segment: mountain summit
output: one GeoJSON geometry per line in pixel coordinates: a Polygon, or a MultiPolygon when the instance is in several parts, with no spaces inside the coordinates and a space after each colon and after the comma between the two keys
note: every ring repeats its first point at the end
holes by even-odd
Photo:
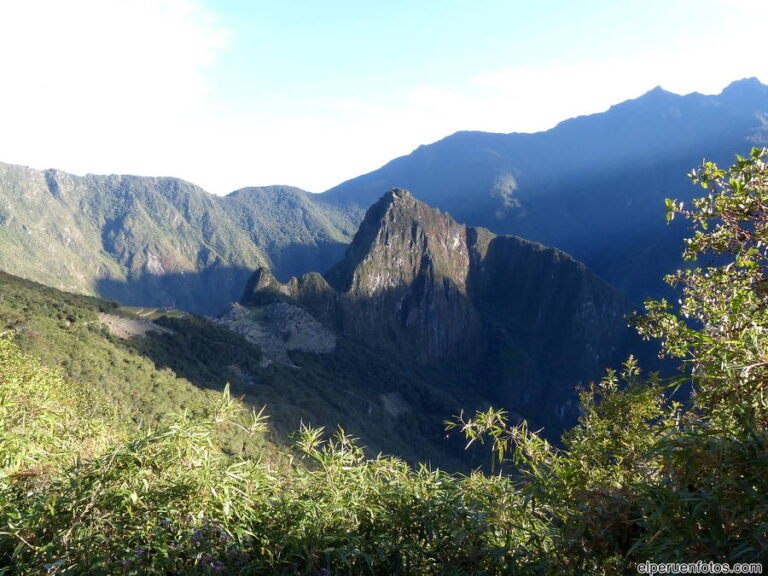
{"type": "Polygon", "coordinates": [[[445,357],[475,338],[479,323],[468,296],[468,284],[471,262],[467,228],[446,215],[415,199],[408,191],[394,188],[369,209],[343,260],[326,274],[327,281],[343,296],[342,319],[344,331],[383,344],[390,343],[400,349],[417,350],[425,357],[445,357]],[[371,325],[377,326],[376,334],[369,334],[371,325]]]}
{"type": "Polygon", "coordinates": [[[498,236],[485,229],[465,226],[401,189],[393,189],[370,207],[343,260],[324,275],[311,274],[280,284],[264,269],[252,275],[240,304],[258,307],[278,299],[302,307],[341,337],[363,343],[373,350],[421,365],[450,362],[473,366],[475,381],[465,383],[487,398],[512,406],[521,413],[543,411],[572,419],[573,385],[595,378],[623,352],[628,335],[623,318],[626,308],[621,295],[566,253],[512,236],[498,236]]]}
{"type": "Polygon", "coordinates": [[[637,302],[663,288],[662,277],[676,268],[686,232],[680,223],[665,224],[664,198],[689,201],[696,192],[686,175],[704,159],[728,165],[736,154],[746,154],[752,146],[768,145],[768,87],[753,78],[734,82],[717,95],[677,95],[657,87],[637,98],[614,105],[606,112],[565,120],[550,130],[533,134],[509,133],[459,132],[394,160],[379,169],[343,183],[323,194],[328,200],[362,212],[378,198],[381,190],[395,186],[409,188],[417,198],[450,214],[460,222],[486,227],[499,234],[514,234],[561,249],[576,257],[637,302]]]}

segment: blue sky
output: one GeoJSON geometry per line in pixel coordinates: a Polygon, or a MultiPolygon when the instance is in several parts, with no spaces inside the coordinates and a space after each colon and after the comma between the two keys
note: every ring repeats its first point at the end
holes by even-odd
{"type": "Polygon", "coordinates": [[[220,195],[247,185],[290,184],[318,192],[458,130],[542,131],[571,116],[598,112],[659,85],[678,93],[717,93],[731,81],[752,75],[768,82],[762,26],[768,19],[768,3],[763,0],[664,0],[496,1],[358,1],[66,0],[12,0],[0,3],[0,55],[4,88],[0,93],[0,161],[42,168],[53,167],[76,173],[125,173],[180,176],[220,195]]]}

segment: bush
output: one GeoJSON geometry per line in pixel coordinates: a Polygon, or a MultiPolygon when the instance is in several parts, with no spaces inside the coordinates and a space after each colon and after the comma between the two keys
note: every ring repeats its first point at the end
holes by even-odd
{"type": "Polygon", "coordinates": [[[465,432],[470,444],[489,439],[502,474],[453,475],[383,456],[368,459],[356,440],[340,429],[328,438],[322,428],[300,427],[287,465],[223,453],[221,440],[234,429],[247,436],[265,431],[263,416],[247,412],[225,392],[216,404],[163,419],[160,425],[125,434],[112,409],[22,353],[8,338],[0,338],[0,572],[10,574],[516,574],[619,574],[633,571],[640,562],[700,561],[761,562],[768,561],[768,411],[766,406],[768,305],[768,171],[766,150],[756,150],[726,172],[708,163],[692,175],[709,193],[690,209],[669,200],[670,216],[687,215],[698,228],[687,246],[686,257],[715,256],[713,264],[676,273],[669,281],[683,288],[677,311],[665,301],[647,302],[647,316],[636,320],[642,335],[661,338],[663,354],[682,359],[681,375],[668,381],[641,372],[633,359],[581,393],[582,417],[556,447],[523,423],[510,424],[504,411],[491,409],[448,424],[465,432]],[[693,387],[689,402],[677,403],[669,392],[684,383],[693,387]]]}
{"type": "Polygon", "coordinates": [[[492,410],[452,422],[451,427],[460,427],[472,442],[490,437],[499,460],[515,464],[530,513],[543,519],[541,538],[548,545],[530,549],[532,558],[556,573],[620,573],[643,561],[670,562],[713,560],[736,562],[765,562],[768,558],[768,424],[768,293],[766,289],[768,262],[768,149],[754,149],[749,158],[740,158],[727,172],[708,162],[690,175],[709,192],[689,209],[677,201],[667,200],[670,220],[679,214],[692,220],[695,229],[684,254],[687,261],[709,256],[708,266],[684,269],[666,279],[683,290],[677,311],[666,301],[647,301],[647,316],[635,319],[641,335],[662,340],[662,354],[683,360],[679,375],[663,385],[657,377],[642,378],[631,358],[620,375],[610,372],[602,383],[581,393],[583,415],[577,426],[563,437],[563,448],[552,447],[522,424],[511,426],[503,412],[492,410]],[[676,389],[683,384],[693,389],[685,406],[671,400],[665,389],[676,389]]]}

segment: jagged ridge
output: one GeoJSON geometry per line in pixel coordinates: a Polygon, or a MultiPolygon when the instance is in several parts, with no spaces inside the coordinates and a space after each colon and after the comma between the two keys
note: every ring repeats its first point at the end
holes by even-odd
{"type": "Polygon", "coordinates": [[[718,95],[678,95],[656,88],[638,98],[614,105],[606,112],[566,120],[552,129],[534,134],[459,132],[390,162],[381,168],[338,185],[324,194],[329,200],[362,213],[387,187],[407,187],[420,199],[447,212],[461,222],[490,229],[500,234],[514,234],[562,249],[578,258],[637,303],[663,288],[662,277],[677,268],[686,227],[677,221],[668,226],[664,219],[664,198],[691,199],[696,192],[685,175],[705,158],[728,166],[736,154],[746,154],[752,146],[768,144],[768,87],[753,78],[735,82],[718,95]]]}

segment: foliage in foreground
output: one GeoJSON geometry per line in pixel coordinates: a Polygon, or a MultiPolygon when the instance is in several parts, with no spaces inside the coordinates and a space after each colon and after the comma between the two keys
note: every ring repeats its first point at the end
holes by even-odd
{"type": "MultiPolygon", "coordinates": [[[[416,471],[394,458],[366,459],[362,449],[340,429],[331,439],[324,439],[321,429],[302,428],[295,441],[306,462],[281,471],[253,459],[238,459],[215,449],[214,437],[221,428],[242,420],[240,406],[225,395],[205,418],[180,415],[165,426],[102,445],[85,458],[79,451],[83,433],[80,412],[65,411],[72,384],[21,354],[8,340],[0,340],[1,349],[20,367],[19,388],[4,387],[3,407],[11,407],[23,396],[47,403],[47,414],[66,416],[71,425],[61,421],[55,438],[28,436],[30,447],[55,446],[60,464],[39,475],[39,459],[33,452],[5,468],[2,489],[2,534],[0,538],[0,557],[7,573],[166,574],[392,573],[415,574],[441,573],[447,566],[457,573],[478,572],[495,573],[510,563],[510,544],[521,539],[509,516],[519,509],[516,494],[508,478],[480,476],[459,477],[421,468],[416,471]],[[63,389],[63,397],[48,399],[49,392],[63,389]]],[[[4,461],[11,456],[7,440],[19,434],[19,424],[4,410],[1,449],[4,461]]],[[[264,431],[263,419],[254,415],[250,429],[253,434],[264,431]]]]}
{"type": "Polygon", "coordinates": [[[510,426],[503,412],[489,411],[452,424],[462,428],[472,443],[490,437],[497,457],[514,461],[521,476],[520,486],[533,513],[543,518],[551,539],[550,569],[558,573],[615,572],[647,559],[656,562],[686,562],[704,560],[739,562],[768,562],[768,278],[768,150],[755,150],[726,171],[708,162],[690,176],[707,190],[707,196],[694,201],[691,210],[676,201],[668,200],[669,220],[680,214],[690,219],[696,228],[683,256],[690,261],[709,258],[705,266],[687,268],[666,279],[683,290],[677,311],[666,300],[646,302],[647,314],[636,322],[641,335],[662,340],[662,354],[682,360],[681,376],[664,385],[655,377],[643,378],[632,359],[619,375],[611,372],[600,384],[582,392],[583,415],[578,425],[566,435],[561,450],[548,445],[521,425],[510,426]],[[678,386],[691,392],[685,406],[669,399],[678,386]]]}
{"type": "Polygon", "coordinates": [[[258,414],[244,420],[241,407],[226,395],[203,414],[179,415],[154,429],[145,429],[128,436],[114,431],[110,408],[84,398],[71,381],[43,368],[7,340],[0,340],[0,564],[3,574],[613,574],[632,572],[638,562],[688,562],[700,560],[759,562],[768,560],[768,365],[766,268],[768,264],[768,151],[757,150],[726,172],[709,163],[692,175],[710,193],[688,209],[670,200],[670,215],[688,216],[698,228],[687,248],[686,257],[716,256],[707,266],[685,270],[668,279],[683,289],[678,310],[663,301],[647,303],[648,314],[637,322],[642,335],[661,339],[663,353],[682,360],[681,376],[670,383],[641,373],[634,360],[581,392],[583,417],[556,447],[522,425],[509,424],[503,411],[492,410],[453,422],[475,443],[490,438],[496,457],[512,474],[458,476],[422,467],[414,469],[391,457],[366,458],[355,440],[340,430],[328,440],[320,429],[302,427],[294,439],[301,461],[277,470],[267,462],[224,454],[215,439],[226,427],[249,422],[246,432],[259,434],[265,427],[258,414]],[[691,389],[690,400],[675,402],[670,391],[682,385],[691,389]]]}

